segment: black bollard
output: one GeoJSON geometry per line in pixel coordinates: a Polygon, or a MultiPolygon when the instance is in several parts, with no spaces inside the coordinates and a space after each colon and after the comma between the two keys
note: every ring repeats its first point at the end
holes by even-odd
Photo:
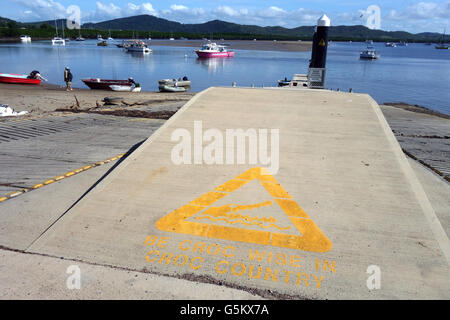
{"type": "Polygon", "coordinates": [[[330,25],[330,19],[324,14],[318,19],[317,24],[316,30],[313,37],[313,42],[312,49],[311,58],[309,66],[308,81],[310,88],[324,88],[325,82],[325,71],[327,51],[328,41],[328,33],[330,25]]]}

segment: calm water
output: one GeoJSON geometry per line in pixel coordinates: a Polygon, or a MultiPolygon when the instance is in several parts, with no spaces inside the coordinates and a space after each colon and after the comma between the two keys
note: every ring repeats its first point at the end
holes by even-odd
{"type": "MultiPolygon", "coordinates": [[[[235,58],[198,60],[193,48],[153,46],[153,53],[147,55],[127,53],[115,46],[101,47],[96,46],[96,39],[83,42],[70,42],[64,47],[53,47],[49,41],[0,45],[0,72],[9,73],[28,73],[36,68],[50,83],[63,84],[63,71],[65,66],[69,66],[74,76],[73,87],[86,87],[79,79],[93,77],[125,79],[131,76],[146,90],[157,91],[157,79],[187,76],[192,80],[192,91],[200,91],[212,85],[230,86],[234,80],[238,86],[277,86],[277,79],[289,78],[295,73],[306,73],[311,52],[281,52],[236,50],[235,58]]],[[[385,47],[383,43],[373,45],[382,56],[376,61],[359,60],[359,51],[365,48],[365,43],[333,43],[329,48],[327,63],[327,87],[347,91],[350,87],[356,92],[369,93],[378,103],[398,101],[422,105],[450,115],[450,50],[437,50],[433,47],[420,44],[410,44],[406,47],[385,47]]]]}

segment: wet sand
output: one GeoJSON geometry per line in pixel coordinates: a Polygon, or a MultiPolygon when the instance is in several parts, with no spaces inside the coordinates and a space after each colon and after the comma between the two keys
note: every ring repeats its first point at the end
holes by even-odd
{"type": "MultiPolygon", "coordinates": [[[[212,40],[218,44],[222,44],[229,45],[230,50],[236,49],[237,50],[249,50],[272,51],[306,52],[311,50],[312,42],[310,41],[278,41],[260,40],[256,41],[242,40],[212,40]]],[[[203,40],[152,40],[149,46],[162,46],[185,47],[199,48],[206,42],[203,40]]]]}
{"type": "Polygon", "coordinates": [[[128,104],[144,104],[148,106],[169,104],[176,102],[188,101],[195,94],[194,92],[172,93],[150,92],[142,92],[138,93],[105,91],[101,90],[79,89],[75,88],[71,91],[67,92],[64,87],[48,84],[43,84],[38,86],[20,85],[13,85],[0,83],[0,104],[4,104],[8,105],[16,111],[28,111],[32,115],[38,115],[53,112],[57,109],[71,108],[78,103],[78,108],[81,109],[93,108],[104,103],[101,101],[106,97],[123,97],[128,104]]]}

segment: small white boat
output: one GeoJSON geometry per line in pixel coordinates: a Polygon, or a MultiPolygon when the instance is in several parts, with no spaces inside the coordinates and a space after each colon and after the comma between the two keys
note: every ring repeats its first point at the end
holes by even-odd
{"type": "Polygon", "coordinates": [[[102,35],[97,35],[97,40],[101,41],[105,40],[102,38],[102,35]]]}
{"type": "Polygon", "coordinates": [[[64,34],[62,38],[58,36],[58,31],[57,22],[55,19],[55,25],[56,35],[52,40],[52,45],[63,45],[67,44],[65,43],[64,34]]]}
{"type": "Polygon", "coordinates": [[[131,52],[146,53],[150,53],[153,51],[142,41],[136,41],[138,42],[134,42],[128,46],[126,46],[126,48],[127,52],[131,52]]]}
{"type": "Polygon", "coordinates": [[[128,86],[114,85],[110,85],[111,90],[115,91],[126,92],[141,92],[141,87],[132,87],[128,86]]]}
{"type": "Polygon", "coordinates": [[[158,84],[161,86],[164,85],[182,87],[186,87],[191,86],[191,81],[184,77],[185,78],[175,79],[166,79],[158,80],[158,84]]]}
{"type": "Polygon", "coordinates": [[[21,43],[22,42],[31,42],[31,37],[27,35],[24,35],[20,36],[21,43]]]}
{"type": "Polygon", "coordinates": [[[60,37],[54,37],[52,40],[52,45],[60,45],[64,46],[66,43],[65,39],[64,39],[60,37]]]}
{"type": "Polygon", "coordinates": [[[184,87],[173,86],[165,85],[159,85],[159,90],[162,92],[185,92],[186,90],[186,88],[184,87]]]}
{"type": "Polygon", "coordinates": [[[391,42],[386,42],[385,45],[387,47],[396,47],[397,45],[395,43],[391,42]]]}
{"type": "Polygon", "coordinates": [[[368,46],[367,49],[361,52],[360,53],[360,58],[363,59],[367,59],[371,60],[378,59],[380,55],[375,51],[374,47],[372,47],[368,46]]]}
{"type": "Polygon", "coordinates": [[[176,39],[172,38],[169,38],[170,41],[174,41],[176,39]]]}

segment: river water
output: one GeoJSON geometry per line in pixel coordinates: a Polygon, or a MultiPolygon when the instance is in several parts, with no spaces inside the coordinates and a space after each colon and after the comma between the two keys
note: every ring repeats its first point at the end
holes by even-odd
{"type": "MultiPolygon", "coordinates": [[[[63,85],[63,68],[69,66],[74,76],[73,87],[88,88],[81,82],[82,78],[100,78],[125,79],[131,76],[140,83],[144,90],[157,91],[157,79],[171,78],[187,76],[192,82],[192,91],[200,91],[211,86],[230,86],[234,81],[239,86],[276,86],[278,79],[291,78],[294,73],[306,73],[311,52],[291,52],[236,50],[235,58],[198,59],[192,47],[152,46],[153,54],[131,54],[113,45],[104,48],[96,45],[97,40],[88,40],[83,42],[70,41],[65,47],[53,47],[50,41],[34,41],[29,44],[16,43],[0,44],[0,73],[27,73],[37,69],[51,83],[63,85]]],[[[376,61],[359,60],[359,52],[367,46],[363,43],[333,42],[328,49],[326,87],[346,91],[351,88],[356,92],[369,93],[378,103],[389,102],[402,102],[421,105],[450,115],[450,50],[439,50],[423,44],[412,44],[402,47],[385,47],[383,43],[374,43],[375,48],[382,56],[376,61]]]]}

